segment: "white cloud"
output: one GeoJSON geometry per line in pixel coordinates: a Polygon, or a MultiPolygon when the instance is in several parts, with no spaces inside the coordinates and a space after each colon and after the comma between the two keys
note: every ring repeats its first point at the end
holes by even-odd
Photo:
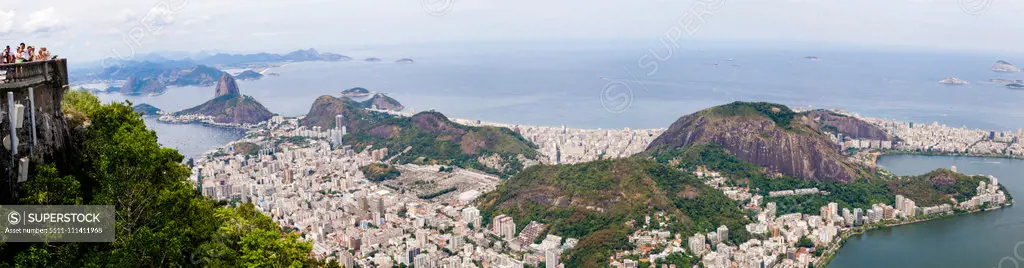
{"type": "Polygon", "coordinates": [[[4,34],[9,33],[13,30],[14,22],[14,18],[15,12],[12,10],[8,11],[0,10],[0,33],[4,34]]]}
{"type": "Polygon", "coordinates": [[[27,33],[50,33],[61,30],[64,28],[62,17],[57,13],[55,7],[48,7],[29,14],[29,18],[23,25],[23,31],[27,33]]]}

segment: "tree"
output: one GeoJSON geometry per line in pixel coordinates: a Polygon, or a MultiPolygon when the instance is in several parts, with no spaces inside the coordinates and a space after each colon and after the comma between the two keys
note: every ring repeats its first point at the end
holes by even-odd
{"type": "Polygon", "coordinates": [[[65,111],[72,111],[80,122],[87,122],[75,147],[80,149],[72,162],[62,166],[42,165],[36,168],[33,178],[22,187],[19,204],[74,205],[115,205],[115,241],[108,243],[82,243],[46,244],[17,243],[0,245],[0,261],[7,265],[31,267],[113,266],[124,267],[209,266],[292,267],[325,265],[308,257],[312,244],[298,240],[298,234],[284,232],[272,219],[260,213],[249,203],[230,208],[199,195],[192,184],[186,181],[192,170],[182,164],[183,156],[173,149],[161,147],[157,142],[156,133],[146,128],[141,116],[133,111],[130,103],[114,103],[103,105],[88,93],[74,92],[63,102],[65,111]]]}
{"type": "Polygon", "coordinates": [[[799,247],[811,248],[814,247],[814,244],[812,240],[807,236],[803,236],[797,241],[796,246],[799,247]]]}

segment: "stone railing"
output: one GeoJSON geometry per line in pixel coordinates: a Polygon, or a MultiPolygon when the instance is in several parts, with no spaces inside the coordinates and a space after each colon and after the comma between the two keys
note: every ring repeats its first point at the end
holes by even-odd
{"type": "Polygon", "coordinates": [[[45,82],[56,82],[62,84],[67,84],[67,65],[65,59],[54,59],[56,60],[39,61],[22,63],[6,64],[0,65],[0,89],[10,89],[21,88],[45,82]]]}

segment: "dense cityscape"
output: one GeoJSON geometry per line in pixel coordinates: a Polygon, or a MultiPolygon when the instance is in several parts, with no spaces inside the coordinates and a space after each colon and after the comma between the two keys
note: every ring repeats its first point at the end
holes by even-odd
{"type": "MultiPolygon", "coordinates": [[[[357,153],[341,139],[346,130],[298,127],[298,119],[276,116],[269,121],[249,127],[246,137],[195,160],[193,178],[207,197],[233,202],[251,202],[282,225],[302,233],[305,239],[313,242],[316,257],[336,259],[346,267],[388,267],[399,265],[426,267],[558,267],[561,252],[574,247],[580,238],[542,235],[545,225],[537,222],[522,222],[503,214],[486,220],[472,203],[482,194],[491,191],[501,181],[498,177],[478,171],[444,166],[395,165],[402,175],[393,180],[374,182],[364,176],[359,167],[389,161],[387,149],[368,149],[357,153]]],[[[1008,200],[993,177],[977,186],[977,195],[955,206],[947,204],[921,208],[911,199],[896,195],[896,205],[875,204],[869,209],[839,207],[835,202],[822,207],[817,215],[795,213],[777,215],[777,205],[748,189],[726,186],[725,179],[714,170],[697,170],[694,174],[756,214],[754,221],[744,228],[756,238],[737,245],[728,244],[729,229],[722,225],[714,233],[680,234],[661,229],[669,219],[648,219],[628,238],[634,249],[616,253],[608,261],[614,267],[638,267],[638,260],[626,256],[639,256],[640,260],[651,263],[677,252],[685,252],[699,258],[705,267],[807,267],[825,264],[845,236],[869,228],[914,222],[959,211],[970,211],[1003,205],[1008,200]]],[[[452,119],[461,124],[508,127],[538,145],[545,164],[571,163],[629,156],[641,151],[663,130],[595,130],[507,125],[468,120],[452,119]]],[[[867,119],[893,133],[901,142],[844,141],[848,147],[913,150],[922,148],[951,153],[992,143],[1009,148],[1021,148],[1014,133],[987,134],[983,131],[867,119]]],[[[815,188],[772,191],[768,197],[830,194],[815,188]]],[[[192,116],[162,119],[188,122],[192,116]]]]}

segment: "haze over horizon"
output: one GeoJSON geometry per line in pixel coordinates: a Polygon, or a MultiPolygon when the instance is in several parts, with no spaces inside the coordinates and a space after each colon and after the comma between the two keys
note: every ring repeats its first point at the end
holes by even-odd
{"type": "Polygon", "coordinates": [[[683,42],[709,40],[747,42],[843,44],[849,46],[892,47],[1010,53],[1024,37],[1007,34],[1024,30],[1024,2],[985,0],[869,0],[865,1],[811,0],[772,1],[762,0],[673,1],[644,1],[625,4],[610,0],[548,2],[532,0],[511,2],[452,0],[389,0],[369,2],[310,0],[289,1],[189,0],[135,1],[119,0],[102,3],[44,0],[20,3],[15,6],[0,7],[0,41],[11,45],[24,42],[47,47],[61,56],[90,60],[155,51],[188,51],[279,52],[308,47],[343,53],[353,50],[417,45],[484,42],[503,43],[543,42],[581,40],[646,40],[654,45],[665,35],[680,35],[683,42]],[[689,12],[709,7],[701,23],[689,12]],[[692,28],[680,33],[680,21],[692,28]]]}

